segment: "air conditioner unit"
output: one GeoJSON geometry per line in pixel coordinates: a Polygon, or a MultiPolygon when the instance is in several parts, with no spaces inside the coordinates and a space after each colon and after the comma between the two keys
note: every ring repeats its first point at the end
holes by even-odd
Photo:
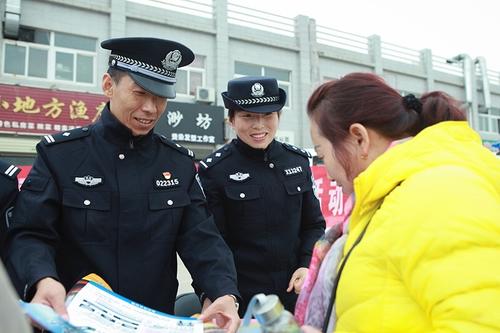
{"type": "Polygon", "coordinates": [[[209,102],[214,102],[215,98],[215,92],[213,88],[203,87],[198,86],[196,89],[196,101],[201,102],[206,102],[211,103],[209,102]]]}

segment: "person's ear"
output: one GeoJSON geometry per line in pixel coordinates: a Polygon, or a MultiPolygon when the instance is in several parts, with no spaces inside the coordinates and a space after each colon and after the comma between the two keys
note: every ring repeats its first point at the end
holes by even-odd
{"type": "Polygon", "coordinates": [[[361,124],[357,123],[353,123],[349,128],[349,132],[355,143],[356,149],[358,156],[362,159],[367,159],[369,153],[370,143],[370,137],[367,128],[361,124]]]}
{"type": "Polygon", "coordinates": [[[106,97],[111,98],[113,94],[114,84],[113,78],[108,74],[110,73],[104,73],[102,80],[102,88],[103,92],[106,97]]]}

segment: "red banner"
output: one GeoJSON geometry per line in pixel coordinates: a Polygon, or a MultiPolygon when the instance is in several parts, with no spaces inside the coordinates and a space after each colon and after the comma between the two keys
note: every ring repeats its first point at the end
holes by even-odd
{"type": "Polygon", "coordinates": [[[35,88],[0,84],[0,132],[41,135],[67,130],[86,125],[98,119],[107,100],[105,96],[96,94],[62,91],[55,91],[47,89],[35,88]]]}
{"type": "Polygon", "coordinates": [[[327,175],[326,169],[324,165],[316,165],[311,167],[316,188],[318,192],[322,212],[325,219],[327,228],[337,223],[343,222],[345,218],[345,209],[347,204],[351,204],[348,201],[348,196],[344,195],[340,186],[337,186],[335,182],[330,181],[327,175]]]}

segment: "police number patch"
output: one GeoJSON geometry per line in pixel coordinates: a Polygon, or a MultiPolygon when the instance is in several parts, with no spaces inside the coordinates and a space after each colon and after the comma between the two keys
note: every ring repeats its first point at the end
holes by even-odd
{"type": "Polygon", "coordinates": [[[287,168],[289,169],[284,169],[284,173],[286,176],[290,176],[291,175],[303,173],[302,167],[300,166],[296,166],[298,167],[287,168]]]}
{"type": "Polygon", "coordinates": [[[156,180],[156,187],[174,187],[179,185],[180,183],[178,179],[176,178],[174,179],[170,179],[166,180],[164,179],[160,179],[156,180]]]}

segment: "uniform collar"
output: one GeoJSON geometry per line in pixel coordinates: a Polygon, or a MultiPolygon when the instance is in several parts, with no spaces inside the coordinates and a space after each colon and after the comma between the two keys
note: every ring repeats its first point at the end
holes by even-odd
{"type": "Polygon", "coordinates": [[[103,110],[100,120],[102,125],[102,133],[105,138],[106,139],[116,144],[126,144],[130,147],[136,147],[145,145],[151,142],[152,140],[154,129],[147,134],[143,136],[133,136],[131,130],[124,125],[113,115],[109,109],[109,101],[103,110]]]}
{"type": "Polygon", "coordinates": [[[278,147],[279,143],[275,140],[272,141],[266,149],[257,149],[250,146],[240,139],[238,138],[232,141],[232,144],[236,147],[238,151],[247,156],[254,159],[267,161],[268,160],[275,157],[279,151],[278,147]]]}

